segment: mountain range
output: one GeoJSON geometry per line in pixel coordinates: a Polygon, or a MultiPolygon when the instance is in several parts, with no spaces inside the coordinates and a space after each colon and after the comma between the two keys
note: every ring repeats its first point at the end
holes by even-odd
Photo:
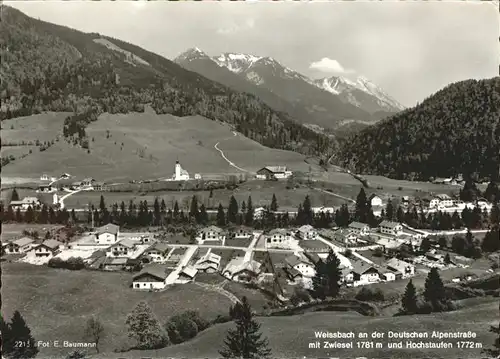
{"type": "Polygon", "coordinates": [[[313,80],[302,74],[285,66],[274,58],[257,56],[250,54],[224,53],[216,56],[210,56],[198,48],[191,48],[173,60],[185,68],[232,88],[256,95],[272,107],[288,113],[302,124],[328,130],[336,129],[347,123],[354,122],[372,124],[405,108],[388,95],[384,91],[364,77],[360,77],[355,81],[340,77],[335,77],[313,80]]]}
{"type": "Polygon", "coordinates": [[[84,33],[73,29],[32,18],[11,7],[2,5],[0,28],[0,55],[2,59],[0,91],[1,110],[0,119],[25,116],[47,111],[77,113],[71,120],[75,122],[67,125],[83,134],[83,128],[102,112],[115,113],[142,112],[146,104],[150,105],[157,114],[171,114],[179,117],[197,115],[216,121],[224,122],[242,134],[268,147],[297,151],[306,154],[321,154],[331,152],[336,143],[331,138],[305,127],[278,106],[282,100],[275,96],[276,106],[270,106],[260,97],[218,82],[182,67],[172,61],[127,42],[96,33],[84,33]]]}

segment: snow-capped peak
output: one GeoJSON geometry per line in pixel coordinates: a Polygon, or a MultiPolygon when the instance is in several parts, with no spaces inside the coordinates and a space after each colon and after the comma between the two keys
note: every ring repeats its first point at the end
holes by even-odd
{"type": "Polygon", "coordinates": [[[231,71],[236,73],[240,73],[246,70],[256,62],[263,58],[253,55],[249,54],[231,53],[224,53],[216,57],[211,58],[220,66],[225,67],[231,71]]]}
{"type": "Polygon", "coordinates": [[[175,59],[176,62],[187,61],[191,61],[196,59],[208,57],[209,56],[197,47],[195,47],[189,49],[182,53],[178,56],[175,59]]]}
{"type": "Polygon", "coordinates": [[[376,101],[381,108],[389,110],[402,110],[405,108],[386,93],[379,87],[364,76],[360,76],[355,79],[351,79],[341,76],[332,76],[334,77],[320,79],[313,81],[315,85],[331,93],[338,95],[345,95],[348,101],[357,106],[360,106],[359,102],[355,97],[354,90],[358,90],[363,92],[376,98],[376,101]]]}

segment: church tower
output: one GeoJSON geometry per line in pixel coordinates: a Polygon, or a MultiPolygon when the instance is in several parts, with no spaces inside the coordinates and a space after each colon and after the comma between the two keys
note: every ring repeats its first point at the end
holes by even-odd
{"type": "Polygon", "coordinates": [[[54,193],[53,196],[53,204],[55,205],[59,203],[58,198],[58,197],[57,193],[54,193]]]}
{"type": "Polygon", "coordinates": [[[175,180],[180,180],[181,176],[181,166],[179,162],[180,161],[176,161],[175,168],[175,180]]]}

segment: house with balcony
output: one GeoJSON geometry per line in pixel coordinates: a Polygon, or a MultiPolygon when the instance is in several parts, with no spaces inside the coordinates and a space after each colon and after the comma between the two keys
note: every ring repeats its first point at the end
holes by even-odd
{"type": "Polygon", "coordinates": [[[51,239],[45,241],[40,244],[33,246],[26,252],[28,257],[33,258],[43,258],[48,260],[54,257],[60,250],[63,246],[64,243],[51,239]]]}
{"type": "Polygon", "coordinates": [[[224,230],[216,226],[211,225],[205,228],[198,232],[197,236],[195,237],[198,243],[202,244],[207,241],[225,241],[226,236],[224,230]]]}
{"type": "Polygon", "coordinates": [[[248,239],[253,238],[253,229],[249,227],[245,226],[235,226],[229,230],[229,234],[228,238],[231,239],[248,239]]]}
{"type": "Polygon", "coordinates": [[[217,272],[220,266],[221,260],[221,256],[214,253],[213,254],[210,250],[204,255],[196,262],[194,267],[199,271],[202,272],[209,273],[213,273],[217,272]]]}
{"type": "Polygon", "coordinates": [[[396,236],[397,236],[403,233],[403,226],[399,223],[391,221],[383,220],[379,225],[379,229],[380,233],[385,234],[396,236]]]}
{"type": "Polygon", "coordinates": [[[265,239],[265,248],[273,248],[290,249],[294,248],[298,246],[298,240],[296,240],[290,230],[286,229],[278,228],[280,229],[274,229],[264,235],[265,239]]]}
{"type": "Polygon", "coordinates": [[[159,242],[157,242],[153,244],[143,252],[142,257],[147,257],[152,262],[156,263],[160,263],[164,262],[167,258],[169,251],[171,250],[167,243],[159,242]]]}
{"type": "Polygon", "coordinates": [[[114,224],[110,223],[108,224],[98,228],[97,229],[95,233],[95,240],[98,244],[107,245],[111,245],[117,242],[118,242],[119,231],[120,227],[114,224]]]}
{"type": "Polygon", "coordinates": [[[315,265],[304,256],[291,255],[285,258],[285,262],[288,268],[293,269],[297,271],[304,277],[312,277],[316,274],[315,265]]]}
{"type": "Polygon", "coordinates": [[[396,273],[396,279],[403,279],[411,277],[415,275],[415,267],[413,264],[400,260],[396,258],[391,258],[385,263],[385,267],[386,267],[396,273]]]}
{"type": "Polygon", "coordinates": [[[370,227],[369,225],[364,223],[358,222],[357,223],[356,221],[349,224],[348,229],[352,232],[357,234],[360,236],[364,236],[369,235],[370,227]]]}
{"type": "Polygon", "coordinates": [[[314,240],[318,239],[318,232],[313,226],[309,225],[303,225],[297,229],[296,235],[298,239],[303,240],[314,240]]]}
{"type": "Polygon", "coordinates": [[[27,237],[22,237],[22,238],[9,242],[5,243],[3,247],[4,247],[4,252],[7,254],[21,254],[26,252],[30,250],[33,245],[34,247],[35,243],[34,239],[27,237]]]}
{"type": "Polygon", "coordinates": [[[134,275],[132,285],[133,289],[140,290],[160,290],[165,288],[166,284],[166,280],[172,271],[164,265],[158,264],[151,264],[144,267],[138,274],[134,275]]]}
{"type": "Polygon", "coordinates": [[[130,257],[133,252],[135,251],[136,247],[136,242],[133,241],[129,239],[123,239],[111,245],[106,251],[106,256],[109,257],[130,257]]]}
{"type": "Polygon", "coordinates": [[[370,284],[380,282],[381,281],[379,270],[373,265],[360,261],[352,262],[352,268],[344,269],[342,271],[345,282],[347,286],[357,286],[370,284]]]}

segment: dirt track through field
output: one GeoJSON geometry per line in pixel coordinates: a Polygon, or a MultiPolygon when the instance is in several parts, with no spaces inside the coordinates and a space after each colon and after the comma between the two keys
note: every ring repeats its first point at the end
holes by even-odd
{"type": "MultiPolygon", "coordinates": [[[[227,161],[229,165],[243,172],[245,172],[249,173],[251,172],[238,166],[228,159],[225,155],[223,151],[218,147],[221,141],[218,141],[214,146],[214,147],[221,155],[224,160],[227,161]]],[[[237,136],[237,134],[234,130],[232,135],[237,136]]]]}

